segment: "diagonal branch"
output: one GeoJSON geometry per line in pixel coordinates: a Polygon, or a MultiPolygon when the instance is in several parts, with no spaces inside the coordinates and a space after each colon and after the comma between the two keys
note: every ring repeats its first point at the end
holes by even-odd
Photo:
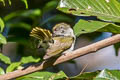
{"type": "Polygon", "coordinates": [[[50,66],[55,66],[56,65],[70,60],[81,56],[89,53],[94,52],[100,49],[110,45],[114,44],[118,42],[120,42],[120,34],[118,34],[116,35],[111,37],[100,41],[84,47],[77,49],[70,53],[68,53],[65,55],[60,56],[58,59],[54,60],[53,59],[46,61],[41,62],[43,63],[37,63],[39,64],[32,65],[25,69],[13,71],[14,72],[10,72],[6,74],[0,76],[0,80],[6,80],[11,79],[25,75],[39,70],[42,70],[50,66]]]}

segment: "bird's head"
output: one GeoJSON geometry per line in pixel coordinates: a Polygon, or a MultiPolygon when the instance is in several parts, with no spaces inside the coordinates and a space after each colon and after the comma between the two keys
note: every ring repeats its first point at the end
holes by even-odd
{"type": "Polygon", "coordinates": [[[74,34],[72,28],[70,27],[71,26],[65,23],[60,23],[56,25],[53,27],[53,35],[56,36],[73,36],[74,34]]]}

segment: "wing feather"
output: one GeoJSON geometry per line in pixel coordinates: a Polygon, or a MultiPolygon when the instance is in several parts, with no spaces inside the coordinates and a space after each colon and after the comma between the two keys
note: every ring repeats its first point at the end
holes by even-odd
{"type": "Polygon", "coordinates": [[[53,38],[54,42],[54,43],[50,45],[50,46],[47,50],[46,55],[42,58],[46,59],[50,59],[49,58],[54,56],[63,52],[69,48],[70,48],[74,40],[73,41],[73,37],[55,37],[53,38]]]}

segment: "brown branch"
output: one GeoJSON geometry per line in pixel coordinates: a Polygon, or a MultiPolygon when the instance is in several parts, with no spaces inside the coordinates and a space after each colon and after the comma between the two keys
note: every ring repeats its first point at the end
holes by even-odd
{"type": "Polygon", "coordinates": [[[50,66],[55,66],[56,65],[67,61],[81,56],[87,54],[91,52],[94,52],[100,49],[110,45],[114,44],[118,42],[120,42],[120,34],[118,34],[116,35],[111,37],[100,41],[84,47],[74,50],[70,55],[70,53],[65,55],[60,56],[58,59],[55,60],[51,59],[53,60],[44,61],[41,63],[35,64],[37,65],[32,65],[25,69],[21,70],[17,70],[13,72],[8,73],[0,76],[0,80],[6,80],[11,79],[25,75],[39,70],[42,70],[50,66]]]}

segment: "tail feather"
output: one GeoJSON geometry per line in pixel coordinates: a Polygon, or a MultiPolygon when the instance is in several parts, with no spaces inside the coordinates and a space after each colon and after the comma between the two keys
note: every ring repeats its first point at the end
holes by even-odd
{"type": "Polygon", "coordinates": [[[31,36],[40,40],[50,40],[52,37],[52,35],[50,31],[48,30],[37,27],[33,28],[30,34],[30,36],[31,36]]]}

